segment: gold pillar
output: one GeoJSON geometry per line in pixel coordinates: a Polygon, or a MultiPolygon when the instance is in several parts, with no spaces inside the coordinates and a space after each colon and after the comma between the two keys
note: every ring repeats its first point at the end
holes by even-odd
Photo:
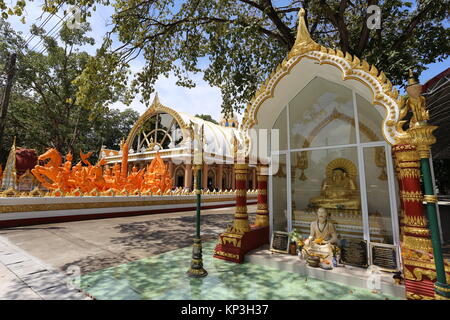
{"type": "Polygon", "coordinates": [[[168,165],[168,169],[170,177],[172,180],[172,187],[174,187],[176,183],[174,176],[174,166],[171,160],[169,158],[167,165],[168,165]]]}
{"type": "Polygon", "coordinates": [[[185,164],[184,184],[184,188],[188,188],[188,189],[192,190],[192,165],[190,164],[185,164]]]}
{"type": "Polygon", "coordinates": [[[269,214],[267,200],[267,183],[268,179],[267,172],[268,167],[265,165],[259,165],[256,170],[257,174],[257,180],[258,196],[256,216],[255,225],[259,227],[268,226],[269,224],[269,214]]]}
{"type": "Polygon", "coordinates": [[[232,170],[231,179],[232,177],[231,185],[231,189],[234,190],[236,189],[236,179],[235,175],[236,175],[235,171],[235,167],[233,166],[232,165],[232,170]]]}
{"type": "Polygon", "coordinates": [[[234,166],[236,189],[236,209],[234,217],[234,230],[240,233],[250,231],[247,210],[247,201],[246,197],[247,193],[247,180],[248,164],[235,164],[234,166]]]}
{"type": "Polygon", "coordinates": [[[202,189],[207,189],[208,187],[207,183],[208,179],[208,177],[209,165],[205,163],[203,164],[202,179],[202,189]]]}
{"type": "Polygon", "coordinates": [[[218,164],[218,173],[217,177],[218,181],[216,181],[217,188],[220,190],[224,189],[223,188],[223,166],[225,165],[221,164],[218,164]]]}

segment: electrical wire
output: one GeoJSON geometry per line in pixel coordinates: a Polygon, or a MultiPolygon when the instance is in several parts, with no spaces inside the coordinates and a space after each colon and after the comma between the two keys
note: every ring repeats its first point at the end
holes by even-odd
{"type": "MultiPolygon", "coordinates": [[[[62,25],[57,29],[54,31],[53,31],[60,23],[64,21],[64,19],[68,16],[68,12],[63,18],[61,18],[57,16],[60,20],[43,36],[42,36],[40,40],[30,51],[32,51],[39,46],[39,45],[42,41],[43,43],[44,37],[51,37],[55,34],[56,34],[61,30],[62,26],[62,25]]],[[[39,53],[41,53],[46,50],[44,50],[39,53]]],[[[45,46],[45,43],[42,44],[45,46]]]]}
{"type": "MultiPolygon", "coordinates": [[[[62,3],[60,4],[59,4],[55,12],[48,15],[46,19],[37,27],[39,28],[43,28],[51,19],[61,7],[63,3],[62,3]]],[[[25,43],[23,47],[24,49],[36,35],[32,34],[25,43]]]]}

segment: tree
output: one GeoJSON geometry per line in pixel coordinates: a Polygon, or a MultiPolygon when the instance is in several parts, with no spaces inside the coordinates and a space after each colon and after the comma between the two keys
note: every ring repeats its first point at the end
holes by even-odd
{"type": "MultiPolygon", "coordinates": [[[[144,100],[149,101],[155,81],[162,75],[167,76],[172,71],[178,78],[178,85],[190,87],[195,85],[188,74],[203,71],[205,81],[221,89],[223,101],[222,107],[226,110],[241,110],[250,99],[259,85],[284,58],[294,44],[297,16],[300,7],[305,8],[307,26],[312,36],[317,42],[329,47],[338,47],[344,52],[348,52],[366,60],[384,72],[395,85],[401,85],[406,77],[405,70],[413,67],[420,73],[426,65],[446,58],[450,50],[449,31],[443,23],[449,16],[449,0],[436,1],[430,0],[403,1],[399,0],[293,0],[287,1],[263,0],[151,0],[140,1],[118,0],[114,3],[115,13],[112,18],[113,29],[106,39],[97,59],[92,61],[96,72],[84,72],[81,83],[87,84],[102,76],[97,71],[104,68],[111,75],[120,71],[139,55],[146,59],[146,66],[136,76],[132,84],[132,93],[141,92],[144,100]],[[381,29],[370,30],[366,23],[369,16],[366,11],[367,7],[375,3],[381,8],[382,20],[381,29]],[[119,47],[113,49],[111,38],[116,34],[121,43],[119,47]],[[202,69],[199,63],[208,60],[207,66],[202,69]],[[101,68],[97,67],[100,62],[105,65],[101,68]]],[[[87,7],[86,12],[101,0],[73,0],[73,2],[87,7]]],[[[62,0],[47,1],[49,10],[53,10],[62,0]]]]}
{"type": "MultiPolygon", "coordinates": [[[[56,39],[46,36],[43,30],[33,27],[32,32],[42,38],[47,54],[26,50],[19,54],[19,60],[16,80],[11,99],[11,105],[8,111],[4,144],[0,145],[0,161],[4,162],[12,142],[13,137],[17,136],[17,145],[36,149],[40,153],[44,151],[46,147],[53,147],[64,154],[70,151],[78,158],[79,149],[94,151],[99,151],[102,145],[112,148],[118,148],[120,139],[126,136],[134,123],[139,117],[138,113],[129,109],[122,112],[115,110],[110,110],[107,105],[120,99],[122,91],[116,90],[104,83],[91,84],[97,93],[97,98],[88,106],[79,104],[77,98],[78,87],[74,83],[77,78],[85,69],[87,63],[91,57],[86,52],[80,52],[78,48],[85,43],[93,44],[93,39],[85,37],[88,26],[81,30],[71,30],[66,27],[62,28],[60,33],[61,47],[56,39]]],[[[0,56],[6,56],[6,51],[19,51],[20,46],[0,46],[0,56]]],[[[12,36],[6,32],[0,32],[0,43],[12,36]]],[[[8,41],[12,43],[24,43],[19,35],[15,35],[17,41],[8,41]]],[[[9,26],[2,24],[0,30],[8,30],[9,26]]]]}
{"type": "Polygon", "coordinates": [[[195,117],[197,117],[215,124],[217,124],[219,123],[210,116],[211,115],[205,114],[196,114],[195,117]]]}

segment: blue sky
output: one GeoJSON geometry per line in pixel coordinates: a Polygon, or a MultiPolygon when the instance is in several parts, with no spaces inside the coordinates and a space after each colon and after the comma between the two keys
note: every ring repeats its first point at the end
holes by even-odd
{"type": "MultiPolygon", "coordinates": [[[[215,119],[219,121],[222,100],[219,88],[209,86],[203,79],[203,74],[199,73],[191,75],[196,84],[195,88],[190,89],[176,86],[176,79],[173,75],[168,78],[160,77],[155,86],[160,98],[161,103],[169,107],[192,114],[204,113],[209,114],[215,119]]],[[[105,33],[111,29],[109,25],[110,21],[110,17],[113,12],[112,7],[97,6],[97,10],[93,12],[88,21],[91,25],[92,30],[89,35],[96,40],[96,46],[86,46],[81,49],[93,55],[100,44],[105,33]]],[[[33,22],[38,25],[48,17],[47,13],[42,16],[41,20],[37,20],[42,15],[41,7],[44,1],[40,0],[27,3],[25,14],[27,24],[22,24],[17,17],[12,17],[8,20],[12,25],[15,30],[21,31],[27,39],[29,35],[29,28],[33,22]]],[[[450,60],[448,57],[446,60],[428,65],[428,69],[423,72],[420,77],[420,82],[424,83],[450,66],[450,60]]],[[[130,107],[142,114],[148,107],[139,102],[140,96],[137,96],[130,107]]],[[[51,30],[58,22],[63,16],[62,8],[57,16],[52,18],[45,26],[46,31],[51,30]]],[[[131,67],[133,72],[137,72],[143,67],[145,62],[141,56],[133,61],[131,67]]],[[[122,103],[115,103],[111,107],[122,109],[127,108],[122,103]]],[[[35,38],[30,42],[29,47],[32,49],[39,41],[35,38]]],[[[38,44],[36,50],[43,50],[42,44],[38,44]]],[[[279,4],[284,4],[285,0],[278,0],[279,4]]]]}

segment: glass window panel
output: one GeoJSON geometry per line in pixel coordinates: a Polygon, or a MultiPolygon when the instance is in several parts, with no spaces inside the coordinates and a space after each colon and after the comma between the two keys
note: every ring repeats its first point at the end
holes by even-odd
{"type": "Polygon", "coordinates": [[[285,107],[278,117],[273,127],[273,129],[278,129],[279,131],[279,150],[286,150],[288,149],[287,138],[287,108],[285,107]]]}
{"type": "Polygon", "coordinates": [[[388,179],[386,171],[386,157],[384,147],[368,147],[363,149],[364,153],[364,158],[366,181],[367,202],[369,218],[370,238],[371,242],[378,242],[388,244],[393,244],[391,210],[390,203],[388,179]]]}
{"type": "Polygon", "coordinates": [[[360,135],[360,140],[362,143],[367,142],[380,141],[384,141],[384,139],[381,128],[382,128],[382,123],[386,113],[384,108],[380,106],[376,105],[375,106],[365,99],[358,94],[356,94],[356,102],[357,106],[359,123],[360,135]]]}
{"type": "MultiPolygon", "coordinates": [[[[273,231],[287,231],[287,182],[286,159],[286,155],[279,155],[279,163],[278,170],[272,177],[272,188],[277,191],[272,193],[273,197],[273,231]]],[[[276,156],[273,156],[273,161],[276,160],[276,156]]]]}
{"type": "Polygon", "coordinates": [[[310,147],[339,145],[356,143],[356,135],[354,123],[354,113],[352,91],[343,86],[316,76],[307,86],[301,90],[293,100],[289,104],[290,137],[291,141],[291,149],[296,149],[310,147]]]}
{"type": "Polygon", "coordinates": [[[331,222],[335,225],[339,238],[352,238],[363,239],[363,225],[359,186],[357,151],[356,146],[346,148],[338,148],[298,152],[291,152],[291,158],[292,168],[291,172],[292,186],[292,215],[293,227],[300,231],[303,238],[309,235],[311,222],[317,219],[316,214],[318,207],[326,208],[331,222]]]}

